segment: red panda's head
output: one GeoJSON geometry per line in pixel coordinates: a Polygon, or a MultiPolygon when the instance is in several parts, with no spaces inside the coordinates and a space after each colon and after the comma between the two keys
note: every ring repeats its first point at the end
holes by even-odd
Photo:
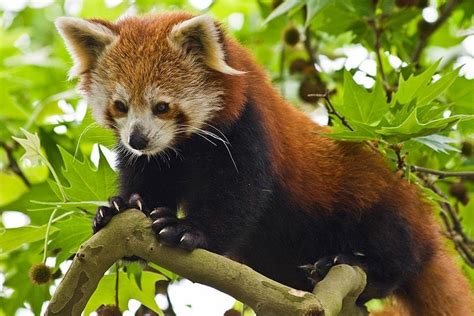
{"type": "MultiPolygon", "coordinates": [[[[123,145],[131,152],[137,155],[145,154],[153,155],[173,146],[183,139],[207,127],[220,112],[231,111],[227,108],[229,91],[232,85],[233,78],[239,78],[242,72],[230,66],[225,37],[219,26],[208,16],[194,16],[183,13],[171,13],[145,17],[126,17],[115,23],[98,20],[87,20],[69,17],[59,18],[55,23],[74,61],[74,65],[70,73],[71,77],[79,76],[81,80],[80,88],[91,107],[94,118],[103,125],[115,130],[123,145]]],[[[229,100],[241,104],[243,100],[229,100]]]]}

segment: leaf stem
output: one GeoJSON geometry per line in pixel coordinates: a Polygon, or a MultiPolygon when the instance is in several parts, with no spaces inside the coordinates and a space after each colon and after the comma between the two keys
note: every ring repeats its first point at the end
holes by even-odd
{"type": "Polygon", "coordinates": [[[379,16],[374,20],[369,20],[368,23],[372,28],[374,32],[375,38],[374,49],[377,61],[378,69],[381,76],[383,85],[387,98],[391,99],[392,89],[389,84],[383,65],[381,53],[382,48],[381,41],[381,36],[383,32],[383,28],[382,23],[379,16]]]}
{"type": "Polygon", "coordinates": [[[43,258],[43,263],[47,262],[46,261],[47,256],[47,252],[49,237],[50,230],[53,220],[54,217],[58,209],[59,208],[55,208],[51,214],[49,218],[49,219],[46,230],[44,243],[43,258]]]}
{"type": "Polygon", "coordinates": [[[350,131],[354,131],[354,130],[347,121],[344,116],[337,112],[331,101],[329,97],[329,91],[327,90],[322,94],[311,94],[308,96],[315,96],[324,98],[326,102],[326,108],[329,115],[333,115],[337,117],[341,122],[343,125],[347,127],[350,131]]]}
{"type": "Polygon", "coordinates": [[[56,172],[53,167],[45,157],[41,154],[40,153],[41,160],[48,168],[53,176],[54,179],[60,191],[63,202],[67,202],[68,199],[63,186],[56,172]]]}
{"type": "Polygon", "coordinates": [[[88,205],[90,204],[100,206],[108,203],[106,202],[108,201],[90,201],[70,202],[50,202],[44,201],[30,200],[30,202],[37,204],[44,205],[48,205],[60,207],[66,205],[72,206],[75,205],[88,205]]]}

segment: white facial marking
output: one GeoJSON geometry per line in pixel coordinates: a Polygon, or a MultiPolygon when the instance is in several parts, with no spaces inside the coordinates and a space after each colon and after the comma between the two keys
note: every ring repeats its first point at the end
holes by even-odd
{"type": "Polygon", "coordinates": [[[173,145],[176,136],[190,135],[205,127],[206,123],[222,108],[222,100],[223,92],[214,88],[204,89],[205,85],[202,79],[196,79],[185,87],[174,91],[166,91],[159,86],[153,85],[143,89],[142,98],[138,98],[147,104],[140,104],[141,110],[137,111],[137,105],[131,103],[131,93],[125,86],[117,84],[112,92],[108,92],[99,79],[91,75],[91,88],[87,96],[88,103],[92,105],[93,115],[97,122],[105,126],[108,124],[105,115],[106,109],[109,103],[115,100],[119,100],[125,103],[129,109],[126,116],[115,118],[115,126],[119,132],[121,141],[130,153],[136,156],[157,154],[173,145]],[[167,102],[174,109],[181,111],[189,120],[183,125],[179,125],[174,118],[164,119],[152,114],[152,106],[159,102],[167,102]],[[129,145],[132,132],[135,128],[139,128],[140,132],[150,140],[146,149],[136,150],[129,145]]]}
{"type": "Polygon", "coordinates": [[[115,90],[113,94],[113,99],[116,100],[120,100],[128,104],[129,100],[130,100],[130,96],[127,91],[125,87],[120,84],[117,84],[115,88],[115,90]]]}

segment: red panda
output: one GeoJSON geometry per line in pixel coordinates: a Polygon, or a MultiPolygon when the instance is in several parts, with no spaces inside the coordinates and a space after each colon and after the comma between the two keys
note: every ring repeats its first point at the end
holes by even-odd
{"type": "Polygon", "coordinates": [[[79,87],[91,106],[95,119],[115,132],[118,142],[119,196],[110,198],[110,205],[98,208],[93,227],[95,232],[105,226],[112,216],[129,207],[141,208],[153,221],[152,228],[162,243],[187,249],[203,248],[231,257],[280,282],[301,290],[312,290],[313,283],[299,266],[315,263],[311,273],[313,280],[318,281],[332,264],[346,263],[361,266],[368,275],[368,285],[359,299],[360,305],[372,298],[396,297],[399,313],[413,315],[473,315],[473,305],[468,283],[445,249],[431,205],[424,201],[418,189],[392,173],[381,156],[363,144],[338,141],[321,136],[328,128],[319,126],[281,97],[247,50],[225,34],[220,25],[209,17],[175,12],[151,16],[123,18],[116,23],[65,17],[57,20],[56,24],[75,63],[70,75],[80,77],[79,87]],[[176,217],[179,207],[186,213],[184,217],[176,217]]]}

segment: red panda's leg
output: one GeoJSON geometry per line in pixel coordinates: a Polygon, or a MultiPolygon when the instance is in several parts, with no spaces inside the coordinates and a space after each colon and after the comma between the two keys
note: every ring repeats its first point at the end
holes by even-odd
{"type": "Polygon", "coordinates": [[[367,269],[366,265],[364,262],[364,255],[360,253],[356,253],[352,254],[341,254],[337,255],[327,256],[321,258],[313,264],[308,264],[299,267],[308,274],[308,278],[314,285],[322,280],[327,274],[332,267],[339,264],[345,264],[354,266],[358,266],[365,270],[367,269]]]}

